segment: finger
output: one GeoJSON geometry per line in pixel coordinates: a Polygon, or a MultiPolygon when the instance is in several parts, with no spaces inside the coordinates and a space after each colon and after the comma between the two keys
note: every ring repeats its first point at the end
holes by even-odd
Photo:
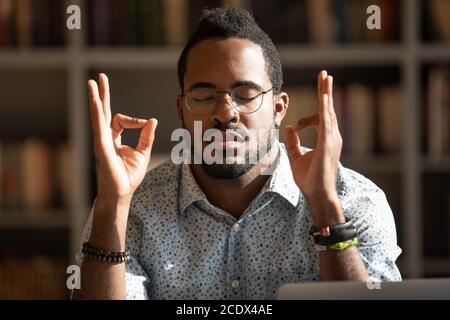
{"type": "Polygon", "coordinates": [[[112,136],[114,143],[115,147],[117,148],[121,146],[121,135],[124,129],[135,128],[143,128],[147,122],[145,119],[134,118],[118,113],[116,113],[111,122],[112,136]]]}
{"type": "Polygon", "coordinates": [[[105,120],[108,125],[111,121],[111,114],[110,99],[110,95],[109,82],[108,78],[105,73],[100,73],[99,75],[100,97],[101,100],[103,105],[103,111],[105,116],[105,120]]]}
{"type": "Polygon", "coordinates": [[[148,121],[144,119],[136,118],[132,117],[118,113],[113,117],[111,124],[111,128],[113,129],[114,134],[121,134],[124,129],[135,128],[143,128],[147,122],[148,121]]]}
{"type": "Polygon", "coordinates": [[[325,133],[326,130],[330,128],[331,123],[330,118],[330,114],[328,111],[329,98],[327,93],[325,93],[321,95],[319,111],[319,127],[318,125],[319,131],[319,136],[321,133],[325,133]]]}
{"type": "Polygon", "coordinates": [[[137,151],[142,153],[145,154],[148,159],[150,158],[155,135],[155,131],[158,123],[157,119],[153,118],[152,118],[147,121],[147,122],[141,131],[139,141],[135,151],[137,151]]]}
{"type": "Polygon", "coordinates": [[[93,80],[88,80],[88,93],[90,109],[90,113],[91,123],[94,135],[94,139],[99,139],[105,135],[106,125],[104,117],[103,108],[99,95],[97,83],[93,80]]]}
{"type": "Polygon", "coordinates": [[[328,101],[328,112],[330,116],[329,119],[330,117],[331,126],[334,131],[339,132],[339,126],[338,128],[337,118],[334,106],[333,91],[333,77],[329,75],[326,82],[327,87],[328,101]]]}
{"type": "Polygon", "coordinates": [[[317,86],[318,98],[320,102],[320,100],[321,94],[325,92],[323,92],[324,84],[324,79],[326,79],[327,75],[327,71],[325,70],[323,70],[319,72],[317,80],[317,86]]]}
{"type": "Polygon", "coordinates": [[[304,129],[310,126],[317,126],[319,123],[319,115],[320,114],[316,113],[315,114],[305,117],[299,120],[294,128],[297,132],[299,132],[304,129]]]}
{"type": "Polygon", "coordinates": [[[286,126],[282,129],[284,130],[284,134],[285,146],[287,150],[289,158],[291,162],[298,158],[302,156],[303,154],[301,147],[301,142],[296,130],[290,126],[286,126]]]}
{"type": "Polygon", "coordinates": [[[329,113],[334,114],[333,95],[333,78],[332,76],[328,76],[326,80],[326,92],[328,95],[328,112],[331,112],[329,113]]]}

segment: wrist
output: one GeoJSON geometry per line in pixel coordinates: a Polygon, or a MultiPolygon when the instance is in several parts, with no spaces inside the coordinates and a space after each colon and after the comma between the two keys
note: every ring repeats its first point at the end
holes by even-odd
{"type": "Polygon", "coordinates": [[[326,196],[307,199],[308,204],[313,222],[316,227],[320,228],[328,226],[333,227],[342,224],[346,222],[343,212],[341,203],[337,195],[331,196],[326,195],[326,196]]]}
{"type": "Polygon", "coordinates": [[[131,199],[124,199],[126,198],[117,199],[97,197],[94,206],[94,213],[92,226],[92,230],[89,241],[94,246],[105,250],[116,251],[121,251],[125,250],[125,243],[127,223],[131,199]]]}
{"type": "Polygon", "coordinates": [[[104,195],[99,193],[96,198],[96,203],[100,203],[105,206],[126,206],[130,204],[133,196],[133,194],[129,194],[124,196],[110,196],[104,195]]]}

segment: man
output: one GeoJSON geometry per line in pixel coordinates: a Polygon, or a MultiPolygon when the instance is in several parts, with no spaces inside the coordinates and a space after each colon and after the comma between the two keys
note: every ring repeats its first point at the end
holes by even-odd
{"type": "Polygon", "coordinates": [[[98,193],[84,236],[81,290],[75,292],[75,298],[133,299],[272,299],[279,285],[289,282],[340,280],[367,281],[370,276],[385,281],[401,280],[395,261],[401,251],[396,244],[396,234],[393,216],[383,192],[369,180],[339,164],[342,142],[335,115],[332,96],[332,77],[322,70],[318,77],[318,113],[284,129],[285,145],[278,142],[275,132],[286,112],[289,102],[288,94],[282,91],[282,72],[278,53],[269,37],[260,29],[247,11],[235,9],[204,10],[198,27],[181,54],[178,66],[181,93],[177,100],[177,113],[185,129],[194,137],[196,123],[201,125],[201,135],[211,128],[221,130],[226,141],[202,141],[201,150],[193,148],[198,154],[213,144],[215,152],[230,160],[239,158],[234,151],[245,148],[244,162],[230,161],[207,163],[175,164],[169,161],[146,174],[158,121],[133,118],[118,114],[111,119],[108,79],[103,73],[99,77],[99,89],[93,79],[88,82],[98,181],[98,193]],[[301,145],[297,132],[312,125],[318,128],[318,141],[315,150],[306,150],[301,145]],[[143,128],[136,149],[121,144],[121,132],[128,128],[143,128]],[[267,163],[272,164],[272,175],[267,175],[267,163]],[[234,130],[233,140],[224,132],[234,130]],[[256,154],[258,159],[255,164],[248,161],[256,154]],[[247,139],[242,139],[242,133],[248,134],[247,139]]]}

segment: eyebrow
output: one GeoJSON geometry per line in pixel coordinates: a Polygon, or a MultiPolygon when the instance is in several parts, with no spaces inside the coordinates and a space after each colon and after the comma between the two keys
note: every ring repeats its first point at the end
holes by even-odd
{"type": "MultiPolygon", "coordinates": [[[[236,81],[231,87],[231,89],[242,86],[249,86],[256,89],[262,90],[262,87],[256,83],[252,81],[248,80],[245,80],[241,81],[236,81]]],[[[216,87],[213,83],[205,82],[197,82],[190,86],[188,90],[191,90],[197,88],[216,88],[216,87]]]]}

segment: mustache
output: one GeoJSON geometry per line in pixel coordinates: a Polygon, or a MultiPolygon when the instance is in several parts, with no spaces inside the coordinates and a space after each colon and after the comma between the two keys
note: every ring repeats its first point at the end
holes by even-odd
{"type": "Polygon", "coordinates": [[[216,123],[210,128],[212,129],[216,129],[226,133],[227,130],[232,131],[233,131],[242,137],[243,137],[243,141],[249,141],[250,139],[250,131],[244,128],[243,128],[231,123],[216,123]]]}
{"type": "Polygon", "coordinates": [[[222,131],[231,130],[235,130],[239,129],[240,130],[244,130],[243,128],[239,128],[238,126],[231,123],[217,123],[212,126],[212,129],[217,129],[222,131]]]}

